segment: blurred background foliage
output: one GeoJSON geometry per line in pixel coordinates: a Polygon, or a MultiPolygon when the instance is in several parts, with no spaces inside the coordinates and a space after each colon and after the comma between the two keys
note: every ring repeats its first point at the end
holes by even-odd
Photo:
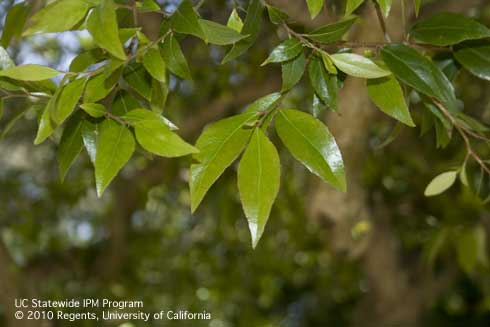
{"type": "MultiPolygon", "coordinates": [[[[424,109],[415,103],[411,107],[418,128],[400,130],[392,120],[379,114],[364,124],[363,138],[355,140],[365,149],[354,170],[365,195],[362,200],[370,212],[369,218],[346,220],[347,245],[338,246],[338,226],[343,219],[342,201],[338,206],[339,217],[333,218],[310,210],[320,183],[280,149],[283,167],[280,193],[263,237],[255,252],[251,249],[249,231],[239,203],[235,173],[228,170],[209,193],[197,214],[190,215],[187,181],[190,158],[166,160],[137,154],[101,199],[96,198],[92,166],[85,153],[72,168],[63,184],[59,180],[56,161],[56,141],[33,146],[39,106],[16,98],[5,102],[4,114],[0,121],[0,132],[5,134],[0,146],[0,325],[8,325],[12,298],[23,296],[50,299],[77,298],[108,298],[122,300],[144,300],[146,312],[175,309],[212,313],[212,321],[193,321],[192,326],[384,326],[394,322],[427,326],[488,326],[490,322],[490,279],[486,238],[490,225],[489,205],[459,184],[439,197],[425,198],[422,191],[435,174],[459,166],[465,157],[463,144],[456,136],[448,147],[436,150],[434,131],[419,136],[424,109]],[[370,264],[368,255],[375,255],[375,274],[370,264]]],[[[280,87],[279,67],[258,68],[268,53],[285,35],[269,23],[264,23],[259,42],[241,59],[225,65],[219,63],[226,49],[206,45],[193,38],[184,39],[183,47],[193,73],[194,82],[171,79],[172,88],[165,114],[179,125],[185,138],[193,143],[206,123],[239,112],[248,103],[280,87]]],[[[65,69],[76,54],[92,46],[89,35],[83,31],[31,37],[16,43],[8,50],[17,63],[39,63],[65,69]]],[[[462,71],[455,78],[458,97],[465,103],[465,112],[484,122],[490,122],[490,85],[462,71]]],[[[246,7],[246,1],[206,0],[200,9],[202,17],[224,23],[234,6],[246,7]]],[[[485,1],[458,1],[457,9],[490,26],[490,5],[485,1]]],[[[310,111],[312,91],[304,82],[286,100],[291,106],[310,111]]],[[[270,1],[285,11],[308,20],[305,5],[299,1],[270,1]]],[[[422,11],[427,17],[452,1],[426,1],[422,11]]],[[[319,18],[320,22],[342,12],[343,1],[328,1],[328,14],[319,18]]],[[[160,17],[149,14],[144,27],[148,35],[156,35],[160,17]]],[[[15,1],[0,1],[0,22],[15,1]]],[[[158,1],[169,11],[174,10],[179,1],[158,1]]],[[[165,321],[165,326],[189,326],[189,322],[165,321]]],[[[51,326],[74,326],[69,322],[57,321],[51,326]]],[[[76,326],[96,326],[91,322],[77,322],[76,326]]],[[[368,12],[373,9],[367,4],[359,12],[368,12]]],[[[31,1],[33,7],[42,6],[42,1],[31,1]]],[[[341,106],[339,116],[346,110],[358,110],[341,106]]],[[[332,112],[323,119],[329,125],[332,112]]]]}

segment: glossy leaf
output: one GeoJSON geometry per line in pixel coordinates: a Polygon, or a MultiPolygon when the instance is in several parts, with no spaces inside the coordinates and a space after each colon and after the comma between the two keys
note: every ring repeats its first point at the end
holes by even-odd
{"type": "Polygon", "coordinates": [[[490,44],[486,43],[481,44],[469,44],[462,47],[458,48],[454,51],[454,55],[456,59],[460,64],[474,75],[480,78],[490,81],[490,44]]]}
{"type": "Polygon", "coordinates": [[[278,100],[282,97],[281,93],[277,92],[275,92],[268,95],[262,97],[258,99],[251,104],[246,108],[245,112],[251,112],[260,113],[266,111],[271,107],[278,102],[278,100]]]}
{"type": "Polygon", "coordinates": [[[251,0],[247,10],[247,15],[242,29],[241,34],[248,36],[244,39],[234,44],[230,50],[225,56],[222,61],[222,63],[228,62],[236,58],[241,55],[249,49],[255,42],[258,36],[258,32],[260,31],[262,20],[263,5],[261,0],[251,0]]]}
{"type": "Polygon", "coordinates": [[[81,114],[77,114],[69,120],[64,129],[61,138],[58,151],[58,166],[59,168],[61,181],[63,181],[69,169],[78,155],[81,151],[83,147],[82,131],[85,121],[81,114]]]}
{"type": "Polygon", "coordinates": [[[163,117],[152,111],[144,109],[136,109],[127,113],[123,118],[129,122],[134,128],[137,140],[144,149],[155,154],[166,157],[177,157],[199,152],[198,150],[183,140],[168,127],[167,123],[163,117]]]}
{"type": "Polygon", "coordinates": [[[228,27],[209,20],[200,19],[199,23],[206,37],[206,42],[213,44],[220,45],[226,45],[233,44],[247,37],[249,35],[243,35],[233,29],[228,27]]]}
{"type": "Polygon", "coordinates": [[[191,165],[190,181],[191,201],[191,210],[194,212],[209,189],[224,171],[238,156],[242,151],[246,144],[253,130],[250,128],[243,128],[246,124],[252,122],[256,114],[251,112],[238,115],[221,120],[207,127],[198,139],[196,145],[200,152],[193,156],[197,163],[191,165]]]}
{"type": "Polygon", "coordinates": [[[345,191],[346,189],[344,166],[340,151],[333,137],[325,125],[320,121],[307,113],[296,110],[289,110],[281,109],[276,116],[275,127],[280,138],[294,157],[304,165],[312,172],[341,191],[345,191]]]}
{"type": "Polygon", "coordinates": [[[30,20],[33,24],[24,33],[24,35],[29,35],[37,33],[49,33],[66,31],[71,29],[81,21],[85,16],[91,5],[86,1],[74,0],[58,0],[51,3],[32,16],[30,20]]]}
{"type": "Polygon", "coordinates": [[[312,20],[313,19],[314,19],[320,12],[324,4],[324,1],[326,0],[306,0],[308,7],[309,12],[312,20]]]}
{"type": "Polygon", "coordinates": [[[142,65],[135,63],[133,63],[126,66],[123,75],[125,80],[132,88],[134,90],[143,97],[148,100],[152,99],[151,98],[152,90],[152,79],[150,75],[146,71],[142,65]]]}
{"type": "Polygon", "coordinates": [[[303,52],[294,59],[287,62],[283,63],[282,68],[282,91],[286,91],[290,89],[300,81],[303,75],[305,68],[306,63],[306,59],[303,52]]]}
{"type": "Polygon", "coordinates": [[[335,42],[341,40],[344,34],[347,33],[354,23],[356,22],[357,18],[356,16],[352,16],[331,24],[325,25],[305,35],[305,36],[314,41],[327,44],[335,42]]]}
{"type": "Polygon", "coordinates": [[[242,31],[243,26],[243,22],[240,17],[236,9],[233,9],[232,13],[231,13],[227,22],[227,26],[232,29],[239,33],[242,31]]]}
{"type": "Polygon", "coordinates": [[[52,120],[59,125],[63,123],[68,116],[73,112],[82,94],[87,80],[83,77],[75,80],[65,85],[60,93],[57,104],[54,107],[51,113],[52,120]]]}
{"type": "Polygon", "coordinates": [[[12,7],[8,12],[6,16],[1,38],[0,42],[3,47],[8,47],[13,37],[19,37],[22,33],[23,28],[27,18],[30,12],[30,8],[25,2],[21,2],[12,7]]]}
{"type": "Polygon", "coordinates": [[[338,90],[337,77],[334,75],[329,75],[326,71],[323,64],[322,60],[318,57],[314,55],[311,60],[308,67],[308,73],[310,82],[319,98],[330,108],[335,111],[337,111],[337,94],[338,90]]]}
{"type": "Polygon", "coordinates": [[[97,118],[103,117],[107,112],[107,111],[104,105],[97,103],[85,103],[79,106],[88,114],[92,117],[97,118]]]}
{"type": "Polygon", "coordinates": [[[53,96],[48,102],[44,109],[39,121],[38,129],[34,143],[36,145],[40,144],[45,141],[48,137],[52,135],[57,125],[52,121],[50,113],[52,109],[56,104],[56,96],[53,96]]]}
{"type": "Polygon", "coordinates": [[[95,162],[97,150],[97,141],[99,130],[99,124],[94,124],[86,120],[83,126],[81,131],[82,135],[83,144],[89,156],[91,162],[95,165],[95,162]]]}
{"type": "Polygon", "coordinates": [[[165,63],[162,57],[158,48],[152,48],[149,48],[143,57],[143,64],[149,74],[154,78],[159,81],[164,82],[166,81],[166,68],[165,63]]]}
{"type": "Polygon", "coordinates": [[[397,78],[404,83],[412,87],[423,94],[433,97],[440,101],[446,108],[452,112],[457,112],[457,103],[452,84],[436,65],[432,61],[413,49],[404,45],[398,44],[384,47],[381,52],[384,62],[397,78]]]}
{"type": "Polygon", "coordinates": [[[287,14],[283,12],[279,9],[275,7],[270,5],[266,5],[267,7],[268,14],[270,21],[274,24],[278,25],[283,23],[287,21],[289,17],[288,16],[287,14]]]}
{"type": "Polygon", "coordinates": [[[351,14],[365,1],[363,0],[345,0],[347,1],[346,4],[345,14],[346,16],[351,14]]]}
{"type": "Polygon", "coordinates": [[[86,84],[85,91],[83,98],[83,102],[91,103],[96,102],[104,98],[111,92],[115,85],[117,81],[113,78],[109,77],[108,79],[103,73],[100,73],[89,79],[86,84]]]}
{"type": "Polygon", "coordinates": [[[52,78],[57,76],[61,73],[49,67],[33,64],[25,64],[27,65],[16,66],[5,69],[0,71],[0,76],[2,76],[22,81],[40,81],[52,78]]]}
{"type": "Polygon", "coordinates": [[[93,38],[95,43],[117,58],[122,60],[126,60],[126,56],[119,37],[117,17],[116,16],[116,9],[113,0],[101,0],[99,5],[93,10],[87,20],[87,28],[93,38]]]}
{"type": "Polygon", "coordinates": [[[173,30],[179,33],[188,34],[196,36],[202,39],[206,38],[205,34],[198,21],[198,16],[194,10],[193,6],[189,0],[183,0],[177,10],[172,14],[170,21],[171,26],[173,30]]]}
{"type": "Polygon", "coordinates": [[[330,55],[330,57],[338,69],[351,76],[363,78],[377,78],[387,76],[392,73],[378,66],[374,62],[367,58],[363,56],[357,54],[351,53],[338,53],[336,54],[330,55]]]}
{"type": "Polygon", "coordinates": [[[173,35],[168,35],[165,39],[161,46],[163,58],[169,70],[176,75],[184,79],[192,79],[190,71],[186,60],[178,42],[173,35]]]}
{"type": "Polygon", "coordinates": [[[97,194],[100,198],[104,191],[123,166],[126,164],[133,154],[135,147],[134,137],[127,127],[117,123],[109,119],[107,119],[100,124],[100,131],[98,135],[97,140],[95,163],[95,175],[97,194]]]}
{"type": "Polygon", "coordinates": [[[457,175],[457,171],[450,171],[441,174],[435,177],[428,185],[425,190],[424,195],[428,197],[438,195],[442,193],[451,187],[454,183],[456,179],[457,175]]]}
{"type": "Polygon", "coordinates": [[[303,45],[298,39],[294,38],[290,38],[274,48],[269,56],[262,64],[262,66],[270,63],[274,63],[287,61],[292,59],[299,55],[303,50],[303,45]]]}
{"type": "Polygon", "coordinates": [[[410,31],[411,38],[420,43],[425,43],[440,46],[444,46],[453,45],[468,40],[472,40],[486,38],[490,37],[490,29],[474,20],[466,17],[464,15],[453,13],[439,13],[427,19],[421,20],[414,25],[410,31]]]}
{"type": "Polygon", "coordinates": [[[392,0],[376,0],[385,18],[388,17],[391,10],[392,2],[392,0]]]}
{"type": "Polygon", "coordinates": [[[411,127],[415,126],[407,106],[402,88],[394,76],[389,76],[377,79],[371,79],[367,81],[368,93],[371,99],[379,109],[388,115],[411,127]]]}
{"type": "Polygon", "coordinates": [[[238,187],[241,201],[245,214],[247,218],[252,240],[252,246],[255,248],[263,233],[266,224],[269,217],[272,206],[279,190],[280,178],[280,165],[279,156],[274,146],[265,135],[261,128],[256,128],[248,146],[240,162],[238,173],[238,187]]]}
{"type": "Polygon", "coordinates": [[[331,58],[330,59],[330,55],[324,52],[322,54],[321,52],[322,61],[325,68],[330,74],[337,74],[338,72],[331,58]]]}

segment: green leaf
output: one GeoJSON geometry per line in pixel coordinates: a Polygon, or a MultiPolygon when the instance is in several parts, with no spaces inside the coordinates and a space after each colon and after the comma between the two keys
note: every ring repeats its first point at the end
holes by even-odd
{"type": "Polygon", "coordinates": [[[415,126],[407,106],[402,88],[394,76],[391,75],[383,78],[367,80],[368,93],[371,99],[379,109],[388,115],[411,127],[415,126]]]}
{"type": "Polygon", "coordinates": [[[321,55],[323,64],[325,68],[330,74],[334,74],[335,75],[338,73],[336,68],[331,58],[330,59],[330,55],[324,52],[322,52],[321,55]]]}
{"type": "Polygon", "coordinates": [[[357,54],[351,53],[338,53],[336,54],[330,55],[330,57],[338,69],[351,76],[363,78],[378,78],[390,75],[392,73],[375,64],[374,62],[367,58],[363,56],[357,54]]]}
{"type": "Polygon", "coordinates": [[[44,66],[32,64],[27,64],[25,65],[17,66],[4,69],[0,71],[0,76],[2,76],[22,81],[40,81],[52,78],[57,76],[61,73],[51,68],[44,66]]]}
{"type": "Polygon", "coordinates": [[[107,111],[104,105],[97,103],[85,103],[79,106],[88,114],[92,117],[97,118],[103,117],[107,112],[107,111]]]}
{"type": "Polygon", "coordinates": [[[52,109],[56,104],[57,98],[57,94],[49,100],[42,114],[40,119],[37,134],[33,144],[38,145],[45,141],[48,137],[52,135],[57,125],[51,120],[51,115],[50,113],[52,109]]]}
{"type": "Polygon", "coordinates": [[[309,114],[296,110],[289,110],[281,109],[276,116],[275,127],[280,138],[295,158],[308,168],[312,172],[341,191],[346,191],[346,184],[343,160],[339,149],[333,137],[326,126],[320,121],[309,114]]]}
{"type": "Polygon", "coordinates": [[[457,61],[466,69],[474,75],[480,78],[490,81],[490,44],[486,43],[480,44],[470,44],[460,47],[455,50],[454,55],[457,61]]]}
{"type": "Polygon", "coordinates": [[[441,174],[435,177],[428,185],[425,190],[424,194],[426,197],[438,195],[442,193],[451,187],[454,183],[456,179],[458,171],[450,171],[441,174]]]}
{"type": "Polygon", "coordinates": [[[262,19],[263,5],[261,0],[251,0],[247,11],[247,15],[241,32],[242,35],[248,35],[248,37],[234,44],[230,50],[225,56],[222,61],[223,64],[228,62],[236,58],[241,55],[249,49],[255,42],[258,36],[261,26],[262,19]]]}
{"type": "Polygon", "coordinates": [[[337,96],[338,88],[337,77],[334,75],[329,75],[326,71],[323,64],[322,60],[317,56],[313,56],[310,62],[308,67],[308,71],[310,82],[314,89],[316,93],[322,101],[326,103],[328,107],[337,112],[337,96]]]}
{"type": "Polygon", "coordinates": [[[149,12],[153,12],[160,11],[161,9],[158,3],[154,0],[143,0],[142,3],[136,3],[140,12],[144,13],[149,12]]]}
{"type": "Polygon", "coordinates": [[[142,65],[136,63],[132,63],[125,67],[124,76],[124,80],[139,94],[146,99],[149,100],[151,99],[152,89],[152,79],[150,75],[146,71],[142,65]]]}
{"type": "Polygon", "coordinates": [[[173,30],[179,33],[188,34],[193,35],[205,40],[205,34],[200,25],[198,21],[198,16],[194,10],[193,6],[188,0],[184,0],[175,12],[170,19],[170,24],[173,30]]]}
{"type": "Polygon", "coordinates": [[[308,7],[309,12],[312,20],[313,19],[314,19],[320,12],[324,4],[324,1],[326,0],[306,0],[308,7]]]}
{"type": "Polygon", "coordinates": [[[143,64],[147,71],[151,76],[157,80],[162,82],[166,82],[166,75],[165,71],[166,71],[165,63],[162,57],[158,48],[152,48],[149,48],[143,57],[143,64]]]}
{"type": "Polygon", "coordinates": [[[305,57],[303,52],[294,59],[287,62],[283,63],[282,68],[282,79],[283,83],[282,86],[282,91],[286,91],[290,89],[300,81],[305,69],[306,61],[305,57]]]}
{"type": "Polygon", "coordinates": [[[107,119],[100,124],[100,129],[97,140],[95,164],[95,174],[97,194],[100,198],[104,191],[123,166],[126,164],[133,154],[135,147],[135,142],[132,133],[126,127],[115,122],[109,119],[107,119]]]}
{"type": "Polygon", "coordinates": [[[71,82],[65,85],[60,93],[58,100],[56,104],[51,112],[51,117],[55,123],[59,125],[63,123],[68,116],[73,112],[83,92],[87,80],[84,76],[71,82]]]}
{"type": "Polygon", "coordinates": [[[183,79],[192,79],[190,71],[188,66],[187,61],[183,54],[178,42],[172,34],[166,37],[161,46],[162,51],[162,55],[166,64],[168,69],[173,73],[179,77],[183,79]]]}
{"type": "Polygon", "coordinates": [[[423,0],[414,0],[415,14],[417,18],[420,12],[421,2],[423,0]]]}
{"type": "Polygon", "coordinates": [[[50,33],[67,31],[71,29],[79,23],[85,16],[91,5],[87,1],[73,0],[58,0],[51,3],[32,16],[31,20],[33,24],[24,33],[25,36],[37,33],[50,33]]]}
{"type": "Polygon", "coordinates": [[[437,99],[451,112],[457,112],[457,103],[452,84],[437,66],[432,61],[415,50],[404,45],[398,44],[384,47],[381,52],[384,62],[400,81],[412,87],[418,91],[424,94],[437,99]]]}
{"type": "Polygon", "coordinates": [[[81,53],[74,58],[70,64],[69,70],[72,72],[82,72],[86,70],[90,66],[104,60],[104,54],[101,48],[95,48],[94,49],[88,50],[81,53]]]}
{"type": "Polygon", "coordinates": [[[345,16],[347,16],[353,13],[364,1],[365,0],[347,0],[345,14],[345,16]]]}
{"type": "Polygon", "coordinates": [[[479,263],[487,267],[488,263],[486,244],[486,232],[482,226],[475,226],[477,227],[464,229],[457,239],[456,242],[456,246],[459,264],[466,273],[471,274],[479,263]]]}
{"type": "Polygon", "coordinates": [[[137,140],[144,149],[155,154],[166,157],[179,157],[198,152],[197,149],[183,140],[169,128],[165,119],[158,114],[152,111],[144,109],[134,109],[122,117],[129,122],[134,128],[137,140]]]}
{"type": "Polygon", "coordinates": [[[268,5],[266,5],[270,21],[274,24],[279,25],[277,24],[281,24],[287,21],[289,17],[288,16],[287,14],[283,12],[279,9],[275,7],[268,5]]]}
{"type": "Polygon", "coordinates": [[[356,22],[357,18],[356,16],[352,16],[331,24],[325,25],[305,35],[305,36],[314,41],[327,44],[335,42],[340,40],[343,36],[352,26],[356,22]]]}
{"type": "Polygon", "coordinates": [[[385,18],[388,17],[391,10],[392,2],[392,0],[376,0],[379,5],[382,12],[385,18]]]}
{"type": "Polygon", "coordinates": [[[256,128],[248,146],[240,162],[238,172],[238,187],[241,201],[248,223],[251,234],[253,248],[255,248],[263,233],[266,224],[269,217],[272,206],[279,190],[280,178],[280,165],[279,156],[273,144],[268,139],[260,128],[256,128]]]}
{"type": "Polygon", "coordinates": [[[124,91],[119,91],[116,96],[112,105],[111,112],[116,115],[121,116],[132,110],[137,108],[141,108],[141,104],[129,93],[124,91]]]}
{"type": "Polygon", "coordinates": [[[243,26],[243,22],[240,17],[236,9],[233,9],[232,13],[231,13],[227,22],[227,26],[232,29],[239,33],[242,31],[243,26]]]}
{"type": "Polygon", "coordinates": [[[420,43],[425,43],[440,46],[446,46],[456,44],[466,40],[472,40],[486,38],[490,37],[490,29],[474,20],[466,17],[460,14],[450,13],[440,13],[427,19],[422,20],[418,22],[411,28],[410,33],[411,37],[416,41],[420,43]]]}
{"type": "Polygon", "coordinates": [[[152,80],[152,90],[150,104],[151,109],[156,112],[160,113],[164,110],[167,98],[169,91],[169,87],[167,83],[160,82],[156,80],[152,80]]]}
{"type": "Polygon", "coordinates": [[[64,129],[61,138],[58,151],[58,165],[60,172],[60,176],[62,182],[72,164],[83,148],[82,129],[84,125],[85,121],[80,113],[78,113],[69,120],[64,129]]]}
{"type": "Polygon", "coordinates": [[[116,84],[117,80],[114,75],[113,77],[106,78],[105,74],[101,73],[89,79],[86,84],[85,91],[83,98],[83,102],[91,103],[92,102],[96,102],[106,97],[112,90],[116,84]]]}
{"type": "Polygon", "coordinates": [[[260,66],[263,66],[269,63],[274,63],[287,61],[293,59],[301,53],[303,49],[303,45],[298,39],[294,38],[290,38],[274,48],[269,56],[260,66]]]}
{"type": "Polygon", "coordinates": [[[245,112],[249,112],[260,113],[266,111],[272,106],[277,103],[279,99],[283,96],[279,92],[275,92],[268,95],[262,97],[258,99],[251,104],[246,108],[245,112]]]}
{"type": "Polygon", "coordinates": [[[0,46],[0,71],[10,68],[15,67],[15,63],[13,61],[10,57],[8,53],[4,48],[0,46]]]}
{"type": "Polygon", "coordinates": [[[247,35],[243,35],[235,30],[224,25],[219,24],[208,20],[200,19],[199,23],[206,36],[206,42],[213,44],[220,45],[226,45],[233,44],[247,37],[247,35]]]}
{"type": "Polygon", "coordinates": [[[0,42],[3,47],[8,47],[12,39],[12,38],[20,36],[24,27],[25,23],[30,11],[30,7],[23,2],[21,2],[14,6],[8,11],[3,28],[2,34],[0,42]]]}
{"type": "Polygon", "coordinates": [[[207,127],[198,139],[196,145],[200,152],[193,156],[197,163],[191,165],[190,181],[191,203],[191,210],[194,212],[209,189],[224,171],[238,156],[242,151],[246,144],[253,130],[244,126],[249,123],[255,118],[255,113],[251,112],[238,115],[221,120],[207,127]]]}
{"type": "Polygon", "coordinates": [[[112,0],[101,0],[99,5],[93,10],[87,20],[87,28],[97,45],[106,50],[112,55],[119,59],[126,60],[126,55],[125,53],[119,37],[118,24],[116,14],[116,8],[112,0]]]}
{"type": "Polygon", "coordinates": [[[99,131],[99,124],[94,124],[86,120],[81,130],[83,142],[85,148],[89,156],[91,162],[95,165],[95,162],[97,150],[97,138],[99,131]]]}

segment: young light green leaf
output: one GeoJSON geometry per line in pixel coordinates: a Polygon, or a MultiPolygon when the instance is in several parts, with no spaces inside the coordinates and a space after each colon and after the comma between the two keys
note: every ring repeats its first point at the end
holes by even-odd
{"type": "Polygon", "coordinates": [[[198,16],[189,0],[184,0],[173,14],[170,19],[170,24],[173,30],[179,33],[188,34],[196,36],[204,40],[206,39],[205,34],[200,25],[198,21],[198,16]]]}
{"type": "Polygon", "coordinates": [[[87,20],[87,28],[93,38],[95,43],[117,58],[122,60],[126,60],[126,55],[125,53],[119,37],[117,17],[116,14],[116,9],[113,0],[100,0],[100,4],[93,10],[87,20]]]}
{"type": "Polygon", "coordinates": [[[301,53],[303,49],[303,45],[298,39],[294,38],[290,38],[274,48],[269,56],[260,66],[263,66],[269,63],[274,63],[287,61],[293,59],[301,53]]]}
{"type": "Polygon", "coordinates": [[[196,145],[200,152],[193,156],[197,163],[191,165],[190,181],[191,203],[191,210],[194,212],[209,189],[224,171],[238,156],[242,151],[246,144],[253,130],[250,128],[243,128],[246,124],[251,122],[255,117],[255,113],[245,113],[221,120],[207,127],[198,139],[196,145]]]}
{"type": "Polygon", "coordinates": [[[84,76],[71,82],[64,86],[59,96],[58,100],[56,104],[51,112],[51,117],[56,124],[61,125],[65,120],[74,110],[83,92],[87,80],[84,76]]]}
{"type": "Polygon", "coordinates": [[[280,98],[282,97],[281,93],[277,92],[275,92],[268,95],[262,97],[258,99],[251,104],[246,108],[245,112],[253,112],[258,113],[266,111],[272,106],[277,103],[280,98]]]}
{"type": "Polygon", "coordinates": [[[261,128],[256,128],[248,146],[240,162],[238,172],[238,187],[241,201],[245,214],[247,218],[252,240],[252,246],[255,248],[263,233],[266,224],[269,217],[272,206],[279,190],[280,178],[280,165],[279,156],[274,146],[265,135],[261,128]]]}
{"type": "Polygon", "coordinates": [[[321,55],[323,64],[325,68],[330,74],[334,74],[335,75],[338,73],[336,68],[331,58],[330,59],[330,55],[324,52],[322,52],[321,55]]]}
{"type": "Polygon", "coordinates": [[[32,16],[31,20],[33,24],[23,33],[25,36],[37,33],[50,33],[67,31],[71,29],[83,19],[91,5],[87,1],[73,0],[58,0],[51,3],[32,16]]]}
{"type": "Polygon", "coordinates": [[[27,65],[16,66],[5,69],[0,71],[0,76],[2,76],[22,81],[40,81],[52,78],[57,76],[61,73],[49,67],[33,64],[25,64],[27,65]]]}
{"type": "Polygon", "coordinates": [[[364,1],[365,0],[347,0],[345,12],[345,16],[347,16],[353,13],[364,1]]]}
{"type": "Polygon", "coordinates": [[[312,172],[341,191],[346,191],[346,184],[343,160],[339,149],[333,137],[326,126],[320,121],[307,113],[296,110],[289,110],[281,109],[276,116],[275,127],[280,138],[295,158],[308,168],[312,172]]]}
{"type": "Polygon", "coordinates": [[[378,78],[390,75],[392,73],[384,69],[375,64],[374,62],[367,58],[363,56],[357,54],[351,53],[339,53],[330,55],[330,57],[338,69],[351,76],[363,78],[378,78]]]}
{"type": "Polygon", "coordinates": [[[103,50],[100,48],[95,48],[82,52],[74,58],[70,64],[69,70],[72,72],[81,72],[86,70],[90,66],[97,63],[102,61],[105,59],[103,50]]]}
{"type": "Polygon", "coordinates": [[[306,61],[303,51],[294,59],[289,61],[282,64],[282,80],[283,82],[282,87],[282,91],[286,91],[290,89],[300,81],[303,75],[305,69],[306,61]]]}
{"type": "Polygon", "coordinates": [[[95,163],[95,175],[97,194],[100,198],[104,191],[123,166],[126,164],[133,154],[135,147],[135,142],[132,133],[124,126],[109,119],[107,119],[100,124],[100,133],[98,134],[97,141],[95,163]]]}
{"type": "Polygon", "coordinates": [[[329,75],[326,71],[323,64],[322,60],[317,56],[313,56],[309,64],[308,69],[308,73],[310,82],[319,98],[330,108],[335,111],[337,111],[337,96],[338,88],[337,77],[334,75],[329,75]]]}
{"type": "Polygon", "coordinates": [[[326,0],[305,0],[307,1],[308,9],[312,20],[313,19],[320,13],[320,12],[324,4],[324,1],[326,0]]]}
{"type": "Polygon", "coordinates": [[[456,179],[457,175],[457,171],[450,171],[441,174],[435,177],[428,185],[425,190],[424,194],[426,197],[438,195],[442,193],[451,187],[454,183],[456,179]]]}
{"type": "Polygon", "coordinates": [[[233,10],[229,17],[227,24],[228,27],[234,30],[239,33],[241,33],[243,26],[243,22],[240,17],[236,9],[233,9],[233,10]]]}
{"type": "Polygon", "coordinates": [[[138,7],[139,4],[138,10],[143,13],[149,12],[153,12],[160,11],[161,9],[159,4],[154,0],[144,0],[140,3],[136,3],[138,7]]]}
{"type": "Polygon", "coordinates": [[[270,5],[266,5],[270,21],[274,24],[278,25],[283,23],[287,21],[289,17],[288,16],[287,14],[283,12],[279,9],[270,5]]]}
{"type": "Polygon", "coordinates": [[[173,73],[179,77],[183,79],[192,79],[190,71],[188,66],[187,61],[184,56],[178,42],[172,34],[166,37],[161,46],[162,54],[164,60],[167,65],[167,68],[173,73]]]}
{"type": "Polygon", "coordinates": [[[38,145],[45,141],[48,137],[52,135],[56,127],[55,123],[51,120],[51,116],[50,112],[52,107],[56,104],[56,100],[55,96],[53,96],[48,103],[45,108],[42,114],[40,119],[37,134],[33,144],[38,145]]]}
{"type": "Polygon", "coordinates": [[[327,44],[335,42],[340,40],[346,32],[350,29],[352,25],[356,22],[357,18],[356,16],[352,16],[331,24],[325,25],[307,34],[305,36],[314,41],[327,44]]]}
{"type": "Polygon", "coordinates": [[[147,71],[151,76],[157,80],[162,82],[166,82],[166,68],[165,63],[162,57],[158,48],[152,48],[149,48],[143,57],[143,64],[147,71]]]}
{"type": "Polygon", "coordinates": [[[388,17],[391,10],[392,2],[392,0],[376,0],[385,18],[388,17]]]}
{"type": "Polygon", "coordinates": [[[3,47],[8,47],[12,39],[12,38],[20,36],[24,27],[25,23],[30,11],[30,8],[24,1],[13,6],[8,12],[6,16],[1,38],[0,42],[3,47]]]}
{"type": "Polygon", "coordinates": [[[490,29],[476,21],[472,19],[468,18],[463,15],[454,13],[439,13],[427,19],[422,20],[418,22],[411,28],[410,33],[411,37],[417,42],[430,44],[438,46],[444,46],[453,45],[468,40],[472,40],[486,38],[490,37],[490,29]]]}
{"type": "Polygon", "coordinates": [[[107,111],[104,105],[97,103],[85,103],[79,106],[84,110],[82,111],[84,111],[92,117],[97,118],[103,117],[107,112],[107,111]]]}
{"type": "Polygon", "coordinates": [[[407,106],[402,88],[394,76],[389,76],[377,79],[371,79],[367,80],[368,93],[371,99],[379,109],[388,115],[411,127],[415,126],[407,106]]]}
{"type": "Polygon", "coordinates": [[[206,42],[213,44],[220,45],[226,45],[233,44],[247,37],[249,35],[243,35],[235,30],[228,27],[209,20],[199,19],[199,23],[206,36],[206,42]]]}
{"type": "Polygon", "coordinates": [[[168,157],[179,157],[198,152],[197,149],[183,140],[169,128],[165,119],[160,115],[152,111],[144,109],[136,109],[127,113],[123,118],[129,122],[134,128],[137,140],[142,147],[148,151],[161,156],[168,157]]]}
{"type": "Polygon", "coordinates": [[[105,74],[101,73],[89,79],[86,84],[85,91],[83,98],[83,102],[89,103],[96,102],[106,97],[112,90],[116,86],[117,79],[113,76],[106,78],[105,74]]]}
{"type": "Polygon", "coordinates": [[[258,36],[258,32],[260,31],[262,19],[263,5],[261,0],[251,0],[247,11],[247,15],[241,32],[242,35],[249,35],[246,38],[234,44],[230,50],[225,56],[222,61],[223,64],[228,62],[236,58],[241,55],[251,47],[255,42],[258,36]]]}
{"type": "Polygon", "coordinates": [[[480,43],[476,44],[468,44],[458,48],[454,51],[454,55],[457,61],[465,68],[474,75],[480,78],[490,81],[490,44],[486,43],[480,43]]]}
{"type": "Polygon", "coordinates": [[[383,60],[393,74],[402,82],[412,87],[418,91],[424,94],[437,99],[450,111],[454,113],[458,111],[457,103],[452,84],[437,66],[432,61],[411,48],[401,44],[384,46],[381,52],[383,60]]]}
{"type": "Polygon", "coordinates": [[[58,151],[58,166],[59,168],[61,181],[63,181],[69,169],[78,155],[81,151],[83,147],[82,130],[85,121],[80,113],[77,113],[69,120],[64,129],[61,138],[58,151]]]}

